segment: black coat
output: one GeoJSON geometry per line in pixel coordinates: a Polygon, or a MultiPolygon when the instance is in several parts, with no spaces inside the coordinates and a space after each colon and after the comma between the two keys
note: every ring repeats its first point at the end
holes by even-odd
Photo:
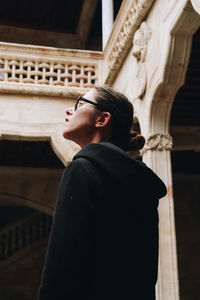
{"type": "Polygon", "coordinates": [[[158,217],[157,208],[159,199],[166,194],[166,189],[164,184],[155,173],[144,164],[132,158],[117,146],[109,143],[100,143],[98,144],[88,144],[75,156],[69,166],[65,170],[61,181],[53,224],[49,242],[42,282],[39,294],[39,300],[109,300],[113,300],[118,298],[122,300],[151,300],[155,299],[155,286],[157,279],[158,251],[158,217]]]}

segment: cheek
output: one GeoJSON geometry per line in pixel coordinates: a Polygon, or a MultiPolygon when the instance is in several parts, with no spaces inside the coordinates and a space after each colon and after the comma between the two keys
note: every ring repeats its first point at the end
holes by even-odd
{"type": "Polygon", "coordinates": [[[89,114],[84,114],[86,115],[81,115],[76,121],[75,123],[74,121],[74,126],[78,129],[76,130],[81,130],[79,131],[85,133],[88,132],[93,131],[95,127],[95,120],[93,115],[89,114]]]}
{"type": "Polygon", "coordinates": [[[95,114],[91,113],[87,112],[89,113],[81,114],[78,119],[78,123],[81,123],[87,125],[91,125],[91,127],[94,123],[95,117],[94,119],[94,115],[95,114]]]}
{"type": "Polygon", "coordinates": [[[63,135],[64,137],[70,134],[74,134],[83,135],[93,131],[95,127],[95,123],[96,119],[94,114],[89,113],[86,113],[82,114],[73,115],[68,123],[66,123],[65,129],[63,135]]]}

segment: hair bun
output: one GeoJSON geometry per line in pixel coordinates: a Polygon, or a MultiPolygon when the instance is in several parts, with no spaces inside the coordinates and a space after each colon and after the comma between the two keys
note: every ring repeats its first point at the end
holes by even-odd
{"type": "Polygon", "coordinates": [[[127,150],[138,150],[142,149],[145,143],[145,138],[141,135],[139,134],[135,131],[131,131],[129,134],[129,140],[127,150]]]}

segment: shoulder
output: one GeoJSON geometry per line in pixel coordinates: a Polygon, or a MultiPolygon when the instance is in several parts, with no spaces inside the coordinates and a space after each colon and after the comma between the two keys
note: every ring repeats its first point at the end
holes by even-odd
{"type": "Polygon", "coordinates": [[[93,169],[94,169],[93,165],[89,159],[82,157],[78,157],[77,159],[73,160],[72,161],[66,168],[65,171],[67,172],[80,174],[78,173],[86,173],[86,174],[93,169]]]}
{"type": "Polygon", "coordinates": [[[61,182],[66,181],[70,182],[75,181],[84,183],[94,181],[95,177],[96,170],[94,166],[89,160],[85,158],[79,157],[71,162],[66,168],[64,171],[61,182]]]}

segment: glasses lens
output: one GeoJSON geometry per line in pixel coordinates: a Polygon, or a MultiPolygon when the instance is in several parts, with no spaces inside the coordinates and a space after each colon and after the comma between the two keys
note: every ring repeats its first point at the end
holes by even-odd
{"type": "Polygon", "coordinates": [[[74,107],[74,111],[76,111],[78,107],[78,102],[79,104],[80,97],[78,97],[76,103],[74,107]]]}
{"type": "Polygon", "coordinates": [[[74,111],[76,111],[79,107],[80,105],[81,107],[84,102],[91,104],[95,106],[100,110],[102,111],[105,109],[103,108],[98,104],[97,103],[82,97],[78,97],[77,100],[77,101],[74,107],[74,111]]]}

